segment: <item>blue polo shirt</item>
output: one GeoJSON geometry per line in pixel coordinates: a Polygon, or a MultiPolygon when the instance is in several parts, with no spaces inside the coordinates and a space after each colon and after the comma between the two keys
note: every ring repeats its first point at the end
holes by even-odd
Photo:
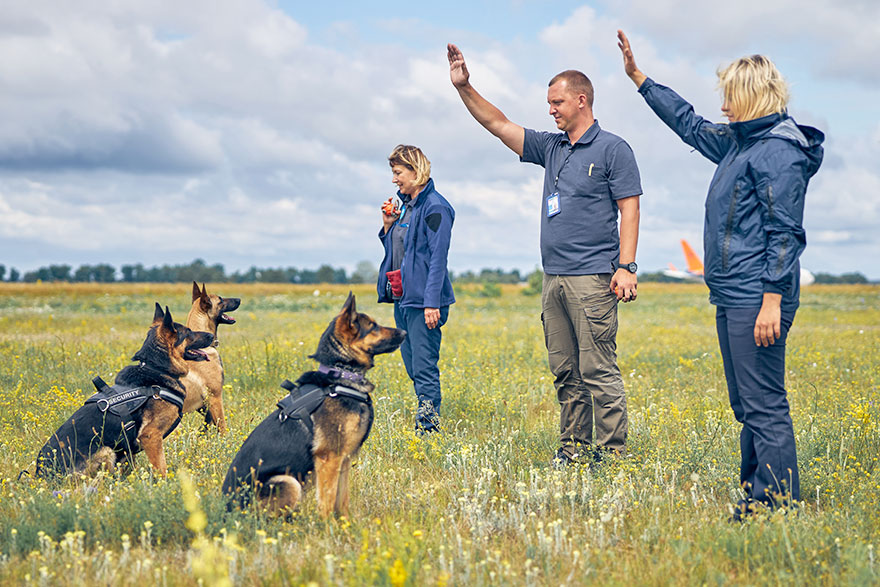
{"type": "Polygon", "coordinates": [[[600,129],[597,120],[572,147],[566,133],[551,133],[525,129],[522,161],[537,164],[545,168],[541,221],[540,245],[544,272],[553,275],[587,275],[614,272],[614,266],[619,258],[619,241],[617,200],[642,194],[639,172],[632,150],[622,138],[600,129]],[[549,217],[547,213],[548,197],[556,191],[559,195],[559,213],[549,217]]]}

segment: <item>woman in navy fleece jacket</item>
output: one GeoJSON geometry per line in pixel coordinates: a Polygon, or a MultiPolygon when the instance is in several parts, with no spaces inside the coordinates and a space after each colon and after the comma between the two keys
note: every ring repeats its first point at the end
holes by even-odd
{"type": "Polygon", "coordinates": [[[383,213],[383,226],[379,233],[385,252],[378,278],[378,302],[393,303],[396,326],[407,331],[407,336],[400,348],[407,372],[413,382],[418,401],[416,432],[434,432],[438,428],[441,394],[438,363],[441,340],[441,328],[447,320],[450,305],[455,302],[447,265],[447,259],[454,216],[454,209],[435,189],[430,174],[430,162],[418,147],[398,144],[389,157],[394,184],[400,189],[397,194],[404,206],[399,215],[383,213]]]}
{"type": "Polygon", "coordinates": [[[627,37],[618,30],[619,46],[623,54],[624,68],[650,107],[682,140],[718,166],[708,189],[704,225],[705,280],[710,290],[710,302],[716,305],[716,322],[730,402],[737,420],[742,424],[740,481],[746,496],[735,506],[732,519],[739,520],[755,511],[756,502],[775,507],[789,505],[800,498],[795,440],[784,383],[785,365],[785,341],[799,303],[800,256],[807,244],[802,223],[807,184],[822,163],[824,135],[815,128],[797,125],[785,110],[789,97],[786,82],[769,59],[759,54],[739,59],[718,73],[724,101],[722,109],[730,124],[714,124],[695,114],[691,105],[672,90],[653,81],[637,68],[627,37]]]}

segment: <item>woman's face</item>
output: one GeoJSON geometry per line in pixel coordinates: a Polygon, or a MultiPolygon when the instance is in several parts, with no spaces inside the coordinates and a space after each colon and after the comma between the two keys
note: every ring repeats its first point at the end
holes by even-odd
{"type": "Polygon", "coordinates": [[[391,167],[392,173],[392,183],[398,186],[399,192],[412,196],[416,196],[420,191],[423,186],[416,183],[416,172],[403,165],[396,164],[391,167]]]}
{"type": "Polygon", "coordinates": [[[724,102],[721,107],[723,115],[727,117],[730,123],[737,122],[738,118],[736,114],[733,110],[727,98],[724,102]]]}

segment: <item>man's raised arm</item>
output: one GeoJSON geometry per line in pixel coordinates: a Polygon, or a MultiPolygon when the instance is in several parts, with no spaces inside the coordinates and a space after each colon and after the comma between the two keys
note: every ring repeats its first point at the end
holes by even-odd
{"type": "Polygon", "coordinates": [[[453,44],[448,44],[448,58],[450,66],[450,78],[467,109],[476,120],[492,134],[497,137],[509,148],[521,157],[523,153],[524,137],[524,128],[512,122],[496,107],[480,95],[469,82],[469,74],[462,52],[453,44]]]}

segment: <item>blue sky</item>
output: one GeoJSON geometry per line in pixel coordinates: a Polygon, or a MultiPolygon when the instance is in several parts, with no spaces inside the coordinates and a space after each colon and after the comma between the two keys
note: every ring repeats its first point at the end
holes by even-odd
{"type": "Polygon", "coordinates": [[[720,121],[715,68],[743,54],[768,53],[793,87],[790,111],[800,123],[816,126],[827,134],[825,163],[809,187],[805,218],[808,246],[801,261],[813,271],[859,271],[880,279],[880,78],[865,68],[880,51],[880,4],[872,0],[815,0],[807,10],[796,0],[743,0],[731,11],[728,4],[673,0],[458,2],[425,4],[232,0],[220,3],[197,0],[184,3],[33,2],[8,5],[0,16],[0,98],[5,120],[0,132],[0,263],[24,271],[53,263],[163,264],[188,262],[197,257],[235,271],[252,265],[314,267],[326,262],[351,269],[361,260],[380,261],[378,206],[393,192],[385,156],[400,141],[420,145],[432,161],[435,184],[458,210],[449,264],[456,271],[486,267],[530,269],[537,267],[541,169],[523,164],[468,116],[449,81],[444,44],[455,41],[465,53],[475,87],[516,122],[537,129],[553,129],[546,107],[546,81],[563,68],[585,70],[596,86],[595,112],[603,127],[625,138],[636,152],[644,188],[638,262],[647,271],[683,262],[678,240],[684,237],[700,250],[703,203],[713,167],[679,142],[650,112],[622,71],[614,32],[621,27],[629,34],[641,69],[689,99],[703,116],[720,121]]]}

